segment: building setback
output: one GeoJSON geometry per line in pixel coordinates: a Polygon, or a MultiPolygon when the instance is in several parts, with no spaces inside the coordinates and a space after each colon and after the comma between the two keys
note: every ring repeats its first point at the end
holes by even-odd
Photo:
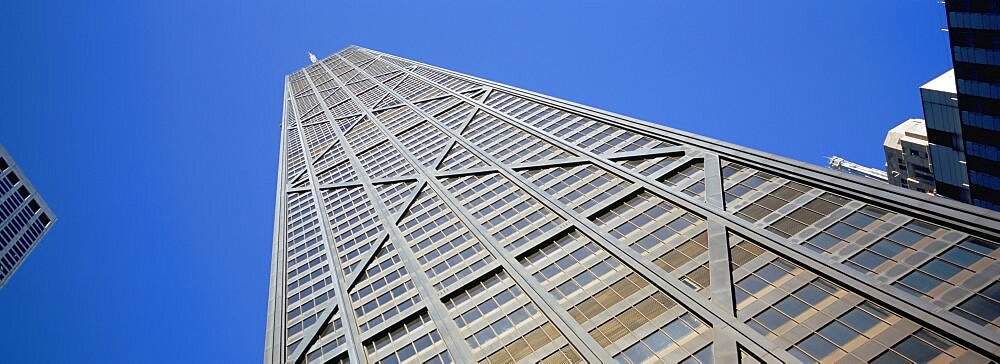
{"type": "Polygon", "coordinates": [[[1000,214],[833,171],[362,48],[350,47],[286,76],[265,353],[266,363],[523,362],[747,362],[940,360],[976,363],[999,359],[998,324],[1000,214]]]}
{"type": "Polygon", "coordinates": [[[9,153],[0,144],[0,288],[6,285],[10,278],[53,225],[55,221],[55,216],[17,165],[9,153]]]}
{"type": "MultiPolygon", "coordinates": [[[[929,132],[930,142],[964,151],[971,202],[978,206],[1000,211],[1000,3],[995,0],[955,0],[945,2],[948,19],[949,34],[957,93],[957,105],[961,122],[956,131],[945,130],[941,133],[929,132]],[[963,144],[959,148],[956,143],[963,144]]],[[[946,196],[954,192],[962,193],[959,189],[954,191],[943,191],[946,196]]]]}

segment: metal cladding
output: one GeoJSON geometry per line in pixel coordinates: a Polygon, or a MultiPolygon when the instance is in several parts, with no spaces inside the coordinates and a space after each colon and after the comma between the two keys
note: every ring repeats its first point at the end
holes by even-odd
{"type": "Polygon", "coordinates": [[[265,362],[317,363],[476,362],[663,362],[930,361],[985,362],[998,359],[999,226],[997,213],[840,173],[377,52],[351,46],[286,77],[265,362]]]}
{"type": "Polygon", "coordinates": [[[53,213],[14,161],[10,154],[0,145],[0,289],[4,286],[54,224],[56,219],[53,213]]]}

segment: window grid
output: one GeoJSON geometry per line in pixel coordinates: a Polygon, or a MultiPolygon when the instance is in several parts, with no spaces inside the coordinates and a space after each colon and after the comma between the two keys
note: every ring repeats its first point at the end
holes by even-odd
{"type": "Polygon", "coordinates": [[[680,189],[686,194],[690,196],[700,198],[704,200],[705,183],[704,162],[699,158],[687,163],[682,167],[670,172],[664,176],[658,179],[658,181],[668,186],[680,189]]]}
{"type": "Polygon", "coordinates": [[[348,364],[345,354],[338,361],[326,357],[344,351],[343,346],[346,342],[342,323],[339,314],[334,316],[332,322],[323,327],[319,334],[319,340],[312,346],[316,348],[309,352],[306,357],[306,362],[311,364],[314,363],[323,363],[330,364],[337,363],[348,364]]]}
{"type": "Polygon", "coordinates": [[[494,262],[494,258],[434,192],[426,189],[416,200],[406,216],[400,223],[400,230],[432,285],[439,293],[443,293],[460,281],[473,276],[494,262]]]}
{"type": "MultiPolygon", "coordinates": [[[[750,222],[756,222],[769,215],[799,197],[810,191],[811,188],[800,183],[786,180],[784,184],[745,205],[736,215],[750,222]]],[[[771,181],[776,182],[781,183],[778,181],[771,181]]]]}
{"type": "Polygon", "coordinates": [[[787,349],[792,355],[806,362],[847,360],[858,361],[885,360],[896,355],[913,355],[912,344],[900,345],[916,338],[922,340],[941,339],[943,349],[928,356],[954,359],[967,350],[954,345],[912,322],[876,305],[857,294],[832,283],[801,267],[784,259],[737,235],[730,234],[731,253],[734,263],[732,276],[736,282],[738,316],[744,319],[751,328],[768,337],[779,337],[792,343],[787,349]]]}
{"type": "Polygon", "coordinates": [[[443,132],[429,122],[424,121],[418,124],[414,127],[399,135],[399,140],[414,157],[422,164],[426,167],[432,167],[437,158],[451,142],[451,139],[443,132]]]}
{"type": "Polygon", "coordinates": [[[539,202],[498,174],[489,174],[445,179],[444,184],[480,222],[503,247],[511,251],[534,244],[545,234],[552,231],[565,221],[539,202]]]}
{"type": "Polygon", "coordinates": [[[357,182],[357,177],[352,166],[346,161],[343,162],[317,174],[318,183],[321,185],[326,184],[331,184],[351,182],[357,182]]]}
{"type": "MultiPolygon", "coordinates": [[[[998,244],[974,237],[967,237],[966,239],[947,249],[901,278],[894,284],[919,297],[927,299],[933,299],[941,296],[948,289],[960,286],[979,272],[982,272],[996,263],[997,250],[998,244]]],[[[1000,309],[993,309],[994,313],[1000,309]]]]}
{"type": "Polygon", "coordinates": [[[399,363],[409,361],[432,363],[450,363],[451,359],[440,336],[426,313],[422,313],[416,317],[407,321],[395,329],[364,343],[368,358],[378,358],[375,363],[399,363]]]}
{"type": "Polygon", "coordinates": [[[816,197],[799,208],[776,220],[766,227],[766,229],[786,238],[795,235],[807,227],[812,225],[847,204],[850,200],[834,194],[825,192],[821,195],[816,197]]]}
{"type": "Polygon", "coordinates": [[[985,326],[995,332],[1000,331],[1000,309],[1000,283],[994,282],[973,295],[963,302],[954,307],[951,311],[981,325],[985,326]]]}
{"type": "Polygon", "coordinates": [[[397,213],[404,203],[408,202],[407,198],[411,196],[416,192],[414,190],[417,186],[417,182],[403,182],[401,183],[387,183],[375,184],[374,186],[380,198],[384,203],[388,212],[391,214],[397,213]]]}
{"type": "Polygon", "coordinates": [[[678,153],[652,157],[646,156],[620,160],[618,163],[645,176],[656,176],[663,172],[667,167],[683,157],[683,153],[678,153]]]}
{"type": "Polygon", "coordinates": [[[437,97],[444,95],[442,91],[428,83],[423,81],[418,78],[411,75],[407,77],[393,90],[405,99],[413,101],[418,100],[437,97]]]}
{"type": "Polygon", "coordinates": [[[463,110],[469,110],[471,106],[463,103],[457,98],[453,96],[439,98],[425,101],[416,102],[413,104],[429,115],[437,117],[441,111],[448,110],[454,113],[458,112],[459,113],[463,110]]]}
{"type": "Polygon", "coordinates": [[[527,124],[535,126],[550,132],[570,143],[596,153],[610,153],[622,151],[632,151],[640,149],[650,149],[668,146],[672,144],[614,126],[589,119],[527,100],[499,91],[495,91],[486,99],[485,104],[499,111],[521,120],[527,124]],[[557,125],[564,127],[558,129],[552,127],[557,125]]]}
{"type": "Polygon", "coordinates": [[[314,158],[314,170],[320,171],[345,158],[345,154],[338,141],[334,141],[331,147],[321,155],[314,158]]]}
{"type": "Polygon", "coordinates": [[[597,206],[603,205],[607,200],[625,189],[626,184],[624,180],[602,169],[590,164],[569,167],[557,167],[545,169],[527,170],[520,172],[524,177],[561,202],[575,211],[581,213],[597,206]]]}
{"type": "Polygon", "coordinates": [[[368,117],[363,117],[345,136],[350,146],[356,153],[360,153],[364,151],[369,147],[376,144],[382,143],[388,140],[378,129],[374,123],[368,117]]]}
{"type": "Polygon", "coordinates": [[[439,169],[441,170],[450,171],[484,167],[488,165],[473,154],[460,144],[455,144],[447,156],[443,160],[439,169]]]}
{"type": "Polygon", "coordinates": [[[360,154],[359,158],[366,173],[372,178],[379,178],[398,177],[417,174],[415,169],[405,160],[400,152],[392,145],[387,141],[360,154]]]}
{"type": "Polygon", "coordinates": [[[438,71],[423,67],[417,67],[413,72],[425,77],[447,88],[457,92],[468,90],[480,86],[477,84],[464,79],[448,75],[438,71]]]}
{"type": "Polygon", "coordinates": [[[573,230],[566,235],[543,244],[537,251],[521,259],[521,263],[580,325],[591,334],[593,338],[613,356],[639,342],[649,333],[686,312],[662,291],[657,290],[645,279],[641,277],[580,232],[573,230]]]}
{"type": "MultiPolygon", "coordinates": [[[[497,356],[489,357],[501,351],[524,358],[533,355],[540,359],[561,347],[565,339],[558,330],[546,329],[546,325],[552,325],[532,302],[504,271],[502,271],[477,283],[446,301],[445,304],[474,355],[480,358],[498,359],[497,356]],[[536,328],[543,328],[540,333],[536,328]]],[[[505,354],[498,354],[501,359],[505,354]]]]}
{"type": "Polygon", "coordinates": [[[483,111],[479,111],[462,135],[483,150],[502,162],[508,164],[565,158],[573,156],[561,149],[532,135],[520,132],[513,126],[483,111]]]}
{"type": "Polygon", "coordinates": [[[607,212],[591,219],[617,239],[643,255],[669,274],[679,279],[687,276],[708,261],[707,249],[707,225],[704,219],[680,208],[647,191],[643,191],[633,197],[612,206],[607,212]]]}
{"type": "Polygon", "coordinates": [[[335,247],[346,275],[350,273],[363,254],[371,249],[376,237],[382,232],[382,227],[371,203],[365,194],[363,188],[356,187],[323,190],[324,198],[332,232],[331,239],[335,243],[335,247]]]}
{"type": "Polygon", "coordinates": [[[463,102],[447,110],[440,114],[435,116],[439,123],[457,132],[461,132],[464,126],[470,119],[471,114],[477,109],[473,106],[463,102]]]}

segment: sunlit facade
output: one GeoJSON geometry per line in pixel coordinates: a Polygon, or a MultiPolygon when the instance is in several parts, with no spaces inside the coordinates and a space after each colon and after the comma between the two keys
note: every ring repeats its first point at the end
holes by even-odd
{"type": "Polygon", "coordinates": [[[998,324],[1000,214],[833,171],[362,48],[350,47],[286,76],[265,357],[267,363],[671,362],[704,363],[827,361],[860,362],[940,361],[978,363],[998,359],[998,324]]]}

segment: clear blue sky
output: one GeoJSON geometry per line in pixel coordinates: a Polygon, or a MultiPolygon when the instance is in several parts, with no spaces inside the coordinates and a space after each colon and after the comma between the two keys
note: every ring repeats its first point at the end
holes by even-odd
{"type": "Polygon", "coordinates": [[[575,1],[541,7],[535,2],[409,3],[344,6],[345,1],[219,2],[178,0],[138,2],[33,1],[7,2],[0,13],[0,137],[60,218],[52,231],[0,293],[0,361],[7,363],[128,362],[260,363],[262,357],[283,75],[307,64],[307,50],[321,56],[355,44],[820,165],[832,153],[875,167],[883,166],[881,143],[886,130],[908,117],[921,117],[918,87],[950,67],[943,6],[934,1],[770,1],[706,5],[690,1],[652,2],[623,7],[575,1]]]}

